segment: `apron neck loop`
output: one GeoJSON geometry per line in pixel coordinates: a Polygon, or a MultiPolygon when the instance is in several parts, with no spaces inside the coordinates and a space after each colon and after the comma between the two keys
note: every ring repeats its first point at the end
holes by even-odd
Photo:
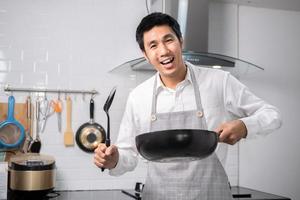
{"type": "MultiPolygon", "coordinates": [[[[197,115],[198,117],[202,117],[203,116],[201,100],[200,92],[198,84],[196,79],[195,76],[193,69],[188,64],[187,67],[190,73],[192,85],[194,89],[194,92],[197,109],[197,115]]],[[[156,116],[157,110],[156,112],[157,104],[157,79],[158,75],[155,76],[153,91],[152,100],[151,118],[151,121],[155,121],[156,120],[156,116]]]]}

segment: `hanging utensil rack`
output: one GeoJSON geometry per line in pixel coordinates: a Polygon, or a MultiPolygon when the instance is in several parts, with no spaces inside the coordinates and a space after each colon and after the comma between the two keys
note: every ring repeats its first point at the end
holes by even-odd
{"type": "Polygon", "coordinates": [[[29,88],[18,88],[12,87],[8,85],[7,84],[4,88],[4,91],[7,92],[26,92],[33,93],[31,92],[49,93],[67,94],[92,94],[90,95],[94,96],[99,93],[95,90],[79,90],[61,89],[51,89],[29,88]]]}

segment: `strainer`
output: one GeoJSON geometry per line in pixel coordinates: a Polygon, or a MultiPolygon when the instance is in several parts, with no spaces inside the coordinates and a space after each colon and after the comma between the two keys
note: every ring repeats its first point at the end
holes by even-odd
{"type": "Polygon", "coordinates": [[[15,99],[13,96],[9,96],[8,103],[8,112],[7,119],[4,121],[0,123],[0,149],[11,149],[18,148],[22,143],[25,137],[25,132],[24,128],[14,117],[14,111],[15,99]]]}

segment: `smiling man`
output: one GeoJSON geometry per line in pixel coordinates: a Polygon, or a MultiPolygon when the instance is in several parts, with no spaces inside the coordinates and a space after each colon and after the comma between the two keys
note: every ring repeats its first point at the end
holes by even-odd
{"type": "MultiPolygon", "coordinates": [[[[118,139],[115,145],[108,147],[101,143],[95,151],[94,162],[98,167],[104,167],[110,169],[110,174],[117,176],[133,170],[137,166],[138,156],[135,141],[137,135],[154,131],[180,129],[195,129],[214,130],[219,136],[219,146],[225,147],[220,149],[225,151],[228,144],[233,145],[241,139],[261,134],[266,134],[280,127],[281,120],[277,109],[256,96],[244,85],[227,72],[220,70],[200,67],[184,61],[182,55],[183,40],[178,22],[168,15],[161,13],[152,13],[142,19],[136,31],[136,39],[146,59],[158,71],[155,75],[138,86],[129,94],[125,111],[120,127],[118,139]]],[[[227,176],[223,167],[216,154],[214,153],[204,159],[192,160],[179,160],[172,162],[148,162],[148,172],[142,196],[143,200],[175,199],[186,200],[198,199],[205,200],[225,200],[232,199],[227,176]]]]}
{"type": "Polygon", "coordinates": [[[158,26],[154,27],[150,30],[145,32],[143,36],[144,44],[144,48],[143,52],[145,57],[149,63],[153,65],[159,73],[161,79],[165,86],[174,89],[178,83],[185,79],[186,71],[186,67],[183,61],[182,54],[182,38],[177,37],[174,31],[172,31],[171,27],[167,25],[158,26]]]}

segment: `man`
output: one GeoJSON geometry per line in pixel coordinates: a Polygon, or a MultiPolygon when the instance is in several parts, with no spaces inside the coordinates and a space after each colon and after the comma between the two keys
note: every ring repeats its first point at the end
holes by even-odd
{"type": "MultiPolygon", "coordinates": [[[[153,13],[143,18],[136,31],[136,39],[145,57],[157,70],[157,74],[138,86],[130,93],[120,128],[117,144],[107,148],[103,143],[95,150],[94,163],[98,166],[110,169],[110,175],[120,175],[135,168],[137,164],[138,154],[135,143],[135,137],[140,134],[153,131],[175,129],[202,129],[215,130],[219,136],[219,142],[233,145],[243,138],[251,137],[257,134],[265,134],[281,126],[280,116],[276,108],[268,104],[254,95],[240,82],[227,72],[220,70],[197,67],[183,60],[182,53],[183,40],[178,22],[168,15],[161,13],[153,13]]],[[[143,200],[172,199],[214,199],[223,200],[232,199],[227,176],[217,156],[213,154],[204,159],[192,161],[164,163],[148,162],[148,173],[143,193],[143,200]]]]}

